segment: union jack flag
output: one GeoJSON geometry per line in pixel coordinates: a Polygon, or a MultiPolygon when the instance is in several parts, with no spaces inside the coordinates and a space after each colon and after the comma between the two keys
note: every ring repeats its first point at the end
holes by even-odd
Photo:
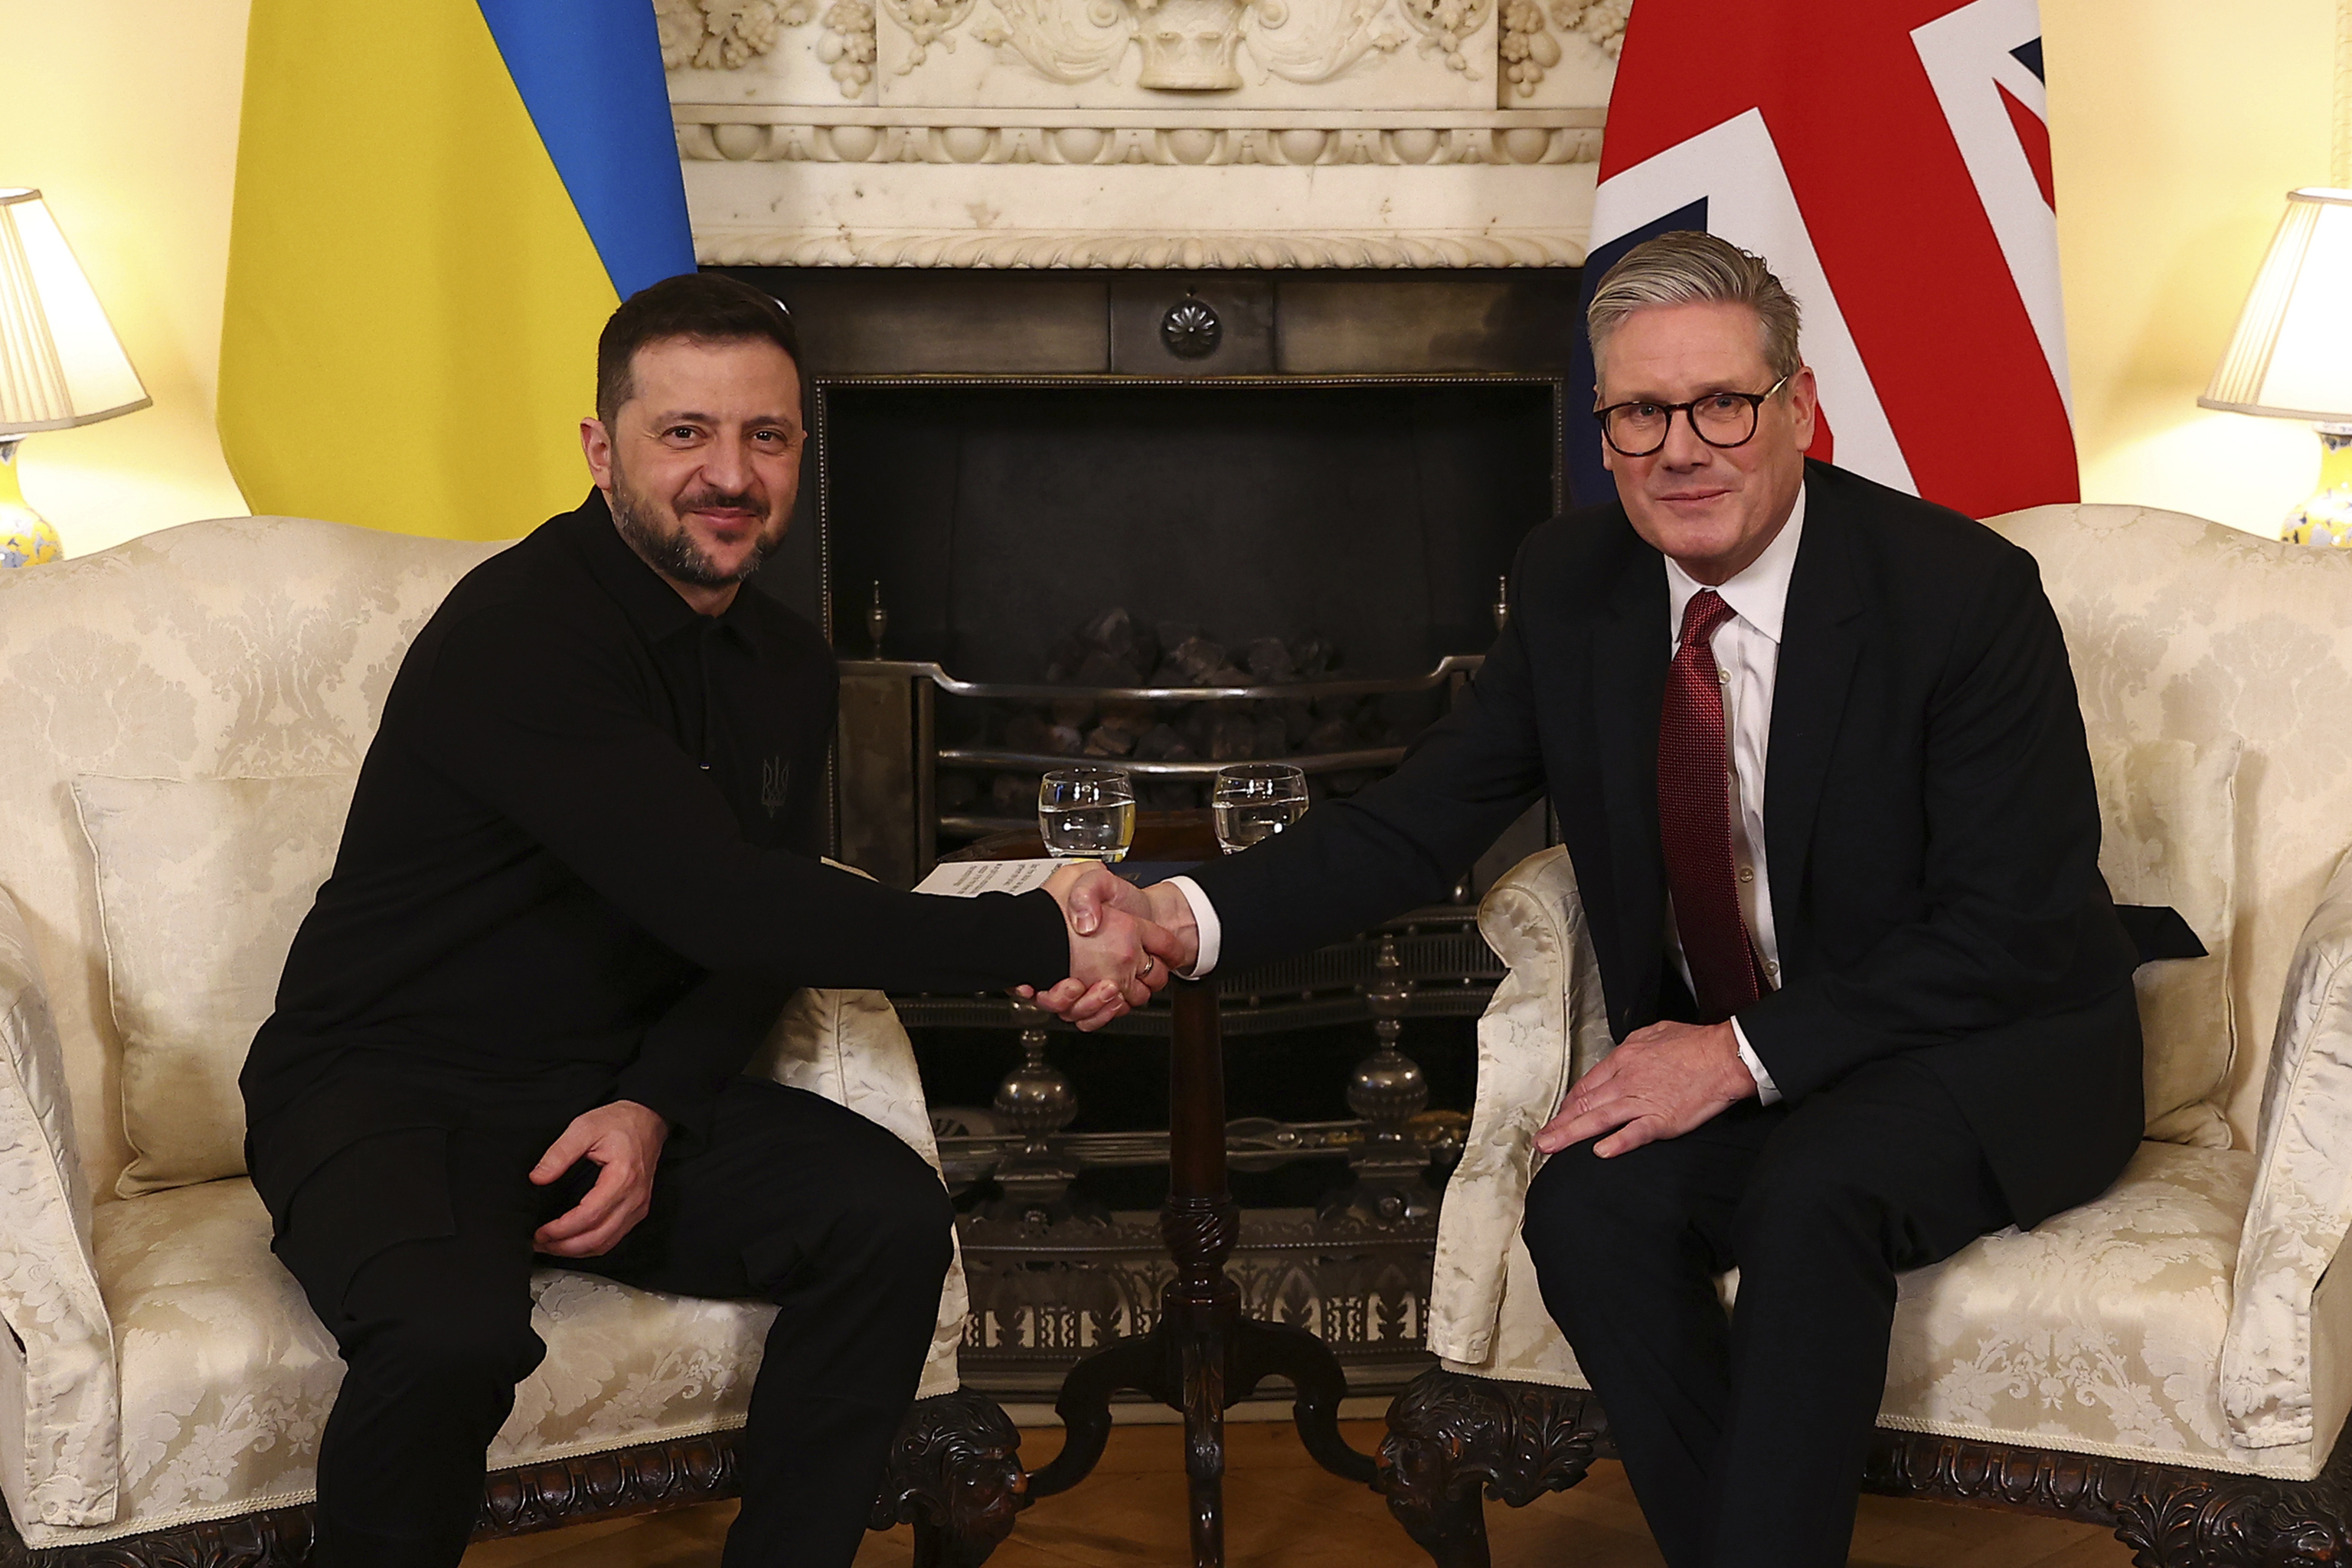
{"type": "MultiPolygon", "coordinates": [[[[1586,289],[1634,243],[1674,229],[1706,229],[1763,257],[1802,304],[1805,357],[1818,374],[1824,419],[1811,454],[1975,516],[2078,498],[2078,473],[2070,417],[2041,36],[2036,0],[1644,0],[1633,9],[1609,109],[1586,289]]],[[[1573,406],[1569,467],[1580,501],[1612,495],[1587,400],[1573,406]]],[[[1578,361],[1589,390],[1589,350],[1578,361]]]]}

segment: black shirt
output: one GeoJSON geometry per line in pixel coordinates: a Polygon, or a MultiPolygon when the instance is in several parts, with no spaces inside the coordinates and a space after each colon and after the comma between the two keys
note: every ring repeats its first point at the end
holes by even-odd
{"type": "MultiPolygon", "coordinates": [[[[331,1082],[364,1079],[541,1121],[625,1097],[651,1106],[690,1136],[703,1128],[720,1084],[740,1069],[793,988],[803,985],[962,991],[1054,983],[1068,971],[1060,913],[1044,893],[951,900],[896,891],[821,864],[827,748],[838,700],[834,658],[814,626],[761,592],[745,589],[720,616],[698,616],[622,541],[599,494],[467,574],[410,646],[361,773],[334,869],[292,944],[272,1017],[257,1032],[241,1080],[257,1139],[269,1119],[331,1082]]],[[[366,1097],[341,1094],[342,1128],[309,1127],[299,1142],[312,1145],[367,1133],[366,1097]]]]}

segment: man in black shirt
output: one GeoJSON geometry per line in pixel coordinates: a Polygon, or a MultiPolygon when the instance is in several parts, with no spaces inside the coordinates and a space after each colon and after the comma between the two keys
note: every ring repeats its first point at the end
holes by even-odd
{"type": "Polygon", "coordinates": [[[793,987],[1035,988],[1098,1026],[1164,984],[1171,938],[1123,914],[1065,922],[1066,875],[1036,894],[945,900],[890,890],[820,863],[824,755],[837,705],[832,655],[808,623],[741,583],[780,542],[793,510],[803,446],[797,341],[781,307],[739,281],[697,275],[657,283],[621,306],[599,342],[597,416],[582,424],[595,493],[465,577],[410,647],[362,772],[335,868],[290,951],[278,999],[244,1068],[250,1172],[276,1225],[275,1248],[339,1343],[348,1372],[320,1446],[320,1568],[457,1564],[479,1507],[486,1449],[545,1347],[529,1326],[534,1253],[658,1290],[778,1302],[740,1453],[743,1500],[726,1563],[847,1563],[855,1554],[891,1436],[913,1397],[950,1253],[950,1206],[936,1174],[895,1136],[833,1102],[740,1072],[793,987]]]}

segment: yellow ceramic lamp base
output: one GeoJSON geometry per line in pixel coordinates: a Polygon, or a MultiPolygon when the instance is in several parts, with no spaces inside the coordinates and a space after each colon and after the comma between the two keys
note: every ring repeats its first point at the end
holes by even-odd
{"type": "Polygon", "coordinates": [[[0,438],[0,569],[53,562],[62,558],[61,543],[55,529],[26,502],[19,485],[16,455],[20,440],[0,438]]]}
{"type": "Polygon", "coordinates": [[[2352,426],[2316,425],[2324,450],[2319,489],[2291,510],[2282,524],[2281,539],[2294,543],[2352,547],[2352,426]]]}

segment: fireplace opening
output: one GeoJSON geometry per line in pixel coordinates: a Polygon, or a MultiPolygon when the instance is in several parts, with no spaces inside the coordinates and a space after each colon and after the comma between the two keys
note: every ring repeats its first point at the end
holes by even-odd
{"type": "Polygon", "coordinates": [[[1496,633],[1504,576],[1523,535],[1559,506],[1559,389],[1550,378],[1488,376],[1170,383],[900,379],[820,384],[818,400],[823,574],[831,636],[845,654],[843,850],[883,876],[915,877],[953,845],[1033,821],[1038,773],[1073,759],[1104,760],[1131,770],[1145,810],[1198,807],[1217,765],[1281,757],[1304,768],[1316,800],[1351,793],[1386,772],[1443,709],[1496,633]]]}
{"type": "Polygon", "coordinates": [[[1139,384],[1100,382],[1085,385],[869,385],[828,387],[824,399],[825,525],[835,643],[855,651],[878,581],[888,617],[885,650],[893,658],[936,660],[967,680],[1034,681],[1044,678],[1060,639],[1097,613],[1121,606],[1140,627],[1180,623],[1207,629],[1227,647],[1313,633],[1334,640],[1352,673],[1390,678],[1422,674],[1443,654],[1482,651],[1491,638],[1493,589],[1524,531],[1558,509],[1555,393],[1548,383],[1139,384]]]}

